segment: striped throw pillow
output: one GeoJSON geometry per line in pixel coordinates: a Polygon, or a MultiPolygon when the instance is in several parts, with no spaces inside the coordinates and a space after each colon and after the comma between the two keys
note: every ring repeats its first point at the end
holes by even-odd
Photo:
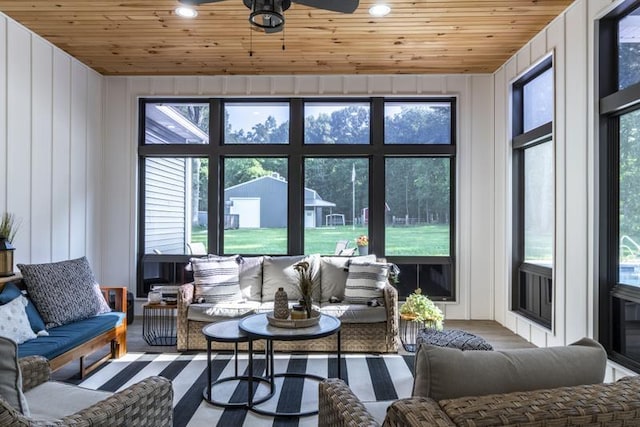
{"type": "Polygon", "coordinates": [[[366,304],[373,299],[383,298],[383,290],[387,283],[389,267],[387,263],[361,263],[363,264],[350,263],[345,290],[345,301],[354,304],[366,304]]]}
{"type": "Polygon", "coordinates": [[[228,302],[235,302],[243,299],[239,284],[239,266],[236,259],[223,259],[219,260],[211,259],[207,261],[201,259],[192,263],[195,288],[194,301],[199,302],[211,303],[228,302]]]}

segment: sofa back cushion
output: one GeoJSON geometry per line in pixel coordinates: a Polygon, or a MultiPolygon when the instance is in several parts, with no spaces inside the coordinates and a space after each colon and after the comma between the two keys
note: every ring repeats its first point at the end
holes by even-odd
{"type": "Polygon", "coordinates": [[[194,301],[199,302],[213,303],[222,302],[229,302],[238,301],[243,299],[239,284],[239,270],[238,257],[228,257],[230,258],[191,259],[195,288],[194,293],[194,301]]]}
{"type": "Polygon", "coordinates": [[[86,258],[82,257],[77,259],[52,263],[27,265],[23,264],[17,264],[22,274],[29,295],[37,307],[45,322],[47,328],[58,326],[111,311],[101,292],[86,258]]]}
{"type": "Polygon", "coordinates": [[[321,257],[320,263],[321,289],[321,301],[325,302],[329,301],[331,297],[335,297],[342,301],[344,300],[344,294],[348,272],[348,267],[350,263],[355,263],[376,262],[376,256],[372,253],[371,255],[356,257],[334,256],[329,256],[321,257]]]}
{"type": "Polygon", "coordinates": [[[256,256],[254,257],[241,257],[240,262],[239,282],[241,291],[244,298],[251,301],[261,301],[263,274],[263,266],[264,256],[256,256]]]}
{"type": "Polygon", "coordinates": [[[298,283],[299,277],[293,266],[298,262],[304,260],[310,263],[311,274],[314,285],[314,291],[312,297],[314,301],[318,301],[320,297],[320,280],[319,255],[301,256],[265,256],[263,266],[262,302],[267,302],[274,301],[275,292],[281,287],[286,291],[289,300],[297,300],[301,298],[298,283]]]}
{"type": "Polygon", "coordinates": [[[365,304],[374,299],[382,299],[384,296],[383,292],[388,280],[389,265],[385,263],[377,263],[350,263],[348,275],[345,290],[345,301],[352,304],[365,304]]]}
{"type": "Polygon", "coordinates": [[[462,397],[535,390],[598,383],[603,382],[607,358],[606,353],[600,344],[588,338],[584,338],[566,347],[537,348],[499,351],[467,351],[422,344],[416,354],[413,396],[429,397],[437,401],[462,397]]]}

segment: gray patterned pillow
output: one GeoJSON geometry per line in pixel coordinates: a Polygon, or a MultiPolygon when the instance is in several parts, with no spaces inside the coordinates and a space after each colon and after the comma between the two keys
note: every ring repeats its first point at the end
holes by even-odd
{"type": "Polygon", "coordinates": [[[239,284],[239,267],[237,257],[227,258],[203,260],[191,259],[195,288],[194,301],[199,302],[214,303],[239,301],[243,299],[239,284]]]}
{"type": "Polygon", "coordinates": [[[107,312],[112,311],[102,296],[86,257],[54,263],[28,265],[22,264],[16,264],[22,274],[28,292],[37,307],[45,322],[47,328],[59,326],[107,312]]]}
{"type": "Polygon", "coordinates": [[[361,264],[351,263],[349,266],[349,270],[344,294],[346,302],[354,304],[367,304],[370,300],[383,298],[383,291],[388,279],[388,264],[384,263],[365,263],[361,264]]]}

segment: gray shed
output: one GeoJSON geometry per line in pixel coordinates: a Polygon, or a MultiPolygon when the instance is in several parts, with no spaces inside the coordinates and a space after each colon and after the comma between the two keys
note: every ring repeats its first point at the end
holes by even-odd
{"type": "MultiPolygon", "coordinates": [[[[225,215],[238,215],[238,222],[239,228],[283,228],[287,226],[287,181],[277,173],[268,176],[264,176],[224,189],[225,215]]],[[[324,201],[315,190],[305,188],[305,227],[311,228],[323,225],[323,209],[336,207],[335,203],[324,201]]]]}

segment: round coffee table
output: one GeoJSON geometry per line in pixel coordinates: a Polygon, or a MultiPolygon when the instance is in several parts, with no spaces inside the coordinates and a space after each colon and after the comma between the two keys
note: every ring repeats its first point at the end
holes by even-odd
{"type": "MultiPolygon", "coordinates": [[[[217,400],[212,397],[213,387],[218,384],[231,381],[249,381],[250,389],[254,380],[269,384],[270,392],[265,396],[258,399],[255,404],[261,403],[267,400],[273,396],[275,389],[272,379],[263,377],[255,377],[252,375],[238,375],[238,343],[248,341],[247,335],[238,327],[240,320],[231,320],[209,324],[204,327],[202,331],[207,341],[207,385],[203,391],[203,398],[208,402],[215,405],[223,407],[246,407],[249,401],[233,402],[224,402],[217,400]],[[233,356],[235,365],[235,371],[233,376],[221,378],[212,382],[212,360],[211,356],[212,352],[212,342],[223,342],[234,343],[234,352],[233,356]]],[[[267,341],[267,347],[264,355],[268,355],[271,350],[267,341]]],[[[269,365],[267,362],[266,374],[269,378],[269,365]]]]}
{"type": "MultiPolygon", "coordinates": [[[[282,328],[269,325],[266,312],[249,316],[241,320],[238,326],[240,331],[244,332],[248,339],[249,362],[248,371],[249,382],[247,404],[248,409],[259,414],[271,416],[294,416],[299,417],[317,414],[318,410],[295,412],[268,411],[254,406],[264,402],[262,398],[258,401],[253,401],[251,390],[253,389],[253,340],[266,339],[268,349],[267,359],[267,370],[270,383],[275,387],[274,377],[290,377],[307,378],[319,381],[326,379],[317,375],[306,373],[293,373],[289,372],[274,374],[274,368],[273,341],[291,341],[317,339],[337,334],[337,376],[341,378],[341,345],[340,330],[341,324],[340,320],[332,316],[321,314],[318,325],[302,328],[282,328]]],[[[254,377],[259,381],[262,377],[254,377]]]]}

